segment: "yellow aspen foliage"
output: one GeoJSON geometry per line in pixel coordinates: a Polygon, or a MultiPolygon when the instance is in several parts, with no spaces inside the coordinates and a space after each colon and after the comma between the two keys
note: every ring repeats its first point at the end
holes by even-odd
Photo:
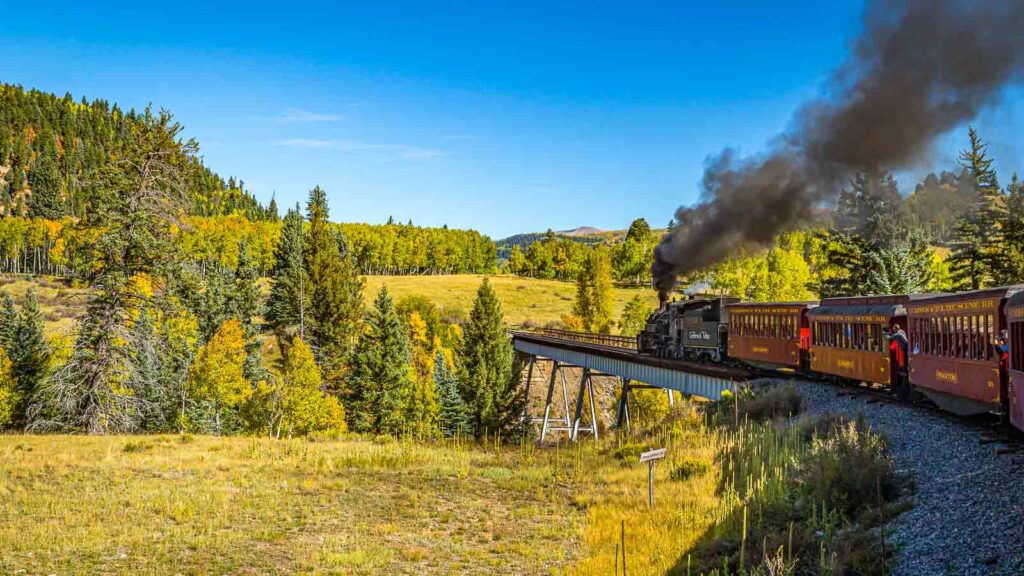
{"type": "Polygon", "coordinates": [[[305,435],[318,432],[342,432],[346,431],[345,410],[336,397],[324,393],[321,389],[322,377],[311,349],[300,337],[294,336],[285,358],[281,377],[282,385],[281,403],[282,415],[279,432],[288,435],[305,435]]]}
{"type": "Polygon", "coordinates": [[[0,429],[4,428],[10,424],[12,420],[14,411],[20,400],[20,395],[17,389],[17,383],[12,373],[12,364],[5,351],[0,347],[0,429]]]}
{"type": "Polygon", "coordinates": [[[413,345],[426,345],[428,341],[428,329],[427,324],[418,311],[411,311],[408,317],[410,340],[413,345]]]}
{"type": "Polygon", "coordinates": [[[238,320],[233,318],[224,323],[204,346],[200,348],[190,369],[186,389],[188,395],[193,398],[211,401],[216,405],[218,422],[221,410],[237,407],[246,401],[253,392],[252,387],[243,374],[243,363],[246,358],[245,335],[238,320]]]}

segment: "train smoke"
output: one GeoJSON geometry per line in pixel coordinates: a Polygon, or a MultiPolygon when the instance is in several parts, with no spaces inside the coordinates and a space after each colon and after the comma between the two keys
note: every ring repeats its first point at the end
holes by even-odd
{"type": "Polygon", "coordinates": [[[676,214],[677,225],[664,236],[655,250],[652,268],[653,284],[663,298],[671,292],[677,277],[713,264],[729,256],[739,245],[767,245],[777,234],[809,220],[815,208],[832,198],[855,170],[905,167],[925,154],[938,136],[974,117],[984,107],[997,101],[1006,85],[1017,80],[1024,65],[1024,0],[868,0],[861,35],[855,40],[845,64],[831,75],[818,97],[796,110],[786,131],[774,138],[765,154],[743,160],[730,148],[708,160],[703,177],[701,200],[696,206],[680,207],[676,214]]]}

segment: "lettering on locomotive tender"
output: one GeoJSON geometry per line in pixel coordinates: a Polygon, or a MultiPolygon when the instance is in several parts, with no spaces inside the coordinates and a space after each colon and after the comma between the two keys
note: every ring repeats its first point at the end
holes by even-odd
{"type": "Polygon", "coordinates": [[[688,331],[688,338],[692,340],[710,340],[711,338],[710,334],[705,331],[688,331]]]}
{"type": "Polygon", "coordinates": [[[957,373],[954,371],[949,371],[935,370],[935,376],[937,380],[944,381],[952,383],[957,383],[957,373]]]}

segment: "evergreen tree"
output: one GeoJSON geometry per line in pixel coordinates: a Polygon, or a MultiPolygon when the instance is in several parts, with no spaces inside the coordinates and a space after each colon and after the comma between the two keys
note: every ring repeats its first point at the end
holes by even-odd
{"type": "Polygon", "coordinates": [[[580,326],[583,330],[590,331],[593,325],[593,305],[592,301],[593,293],[592,284],[593,286],[592,268],[588,265],[582,268],[577,274],[576,281],[576,292],[572,310],[572,314],[578,319],[580,326]]]}
{"type": "Polygon", "coordinates": [[[168,375],[168,368],[165,364],[171,358],[166,342],[156,330],[149,302],[143,302],[138,314],[131,327],[131,336],[132,346],[128,349],[136,368],[129,376],[130,380],[125,382],[144,402],[141,417],[140,429],[151,432],[164,432],[173,430],[176,418],[179,413],[180,385],[176,387],[168,375]]]}
{"type": "Polygon", "coordinates": [[[183,155],[195,154],[195,141],[182,142],[179,138],[182,128],[166,111],[154,115],[148,109],[120,136],[125,144],[123,161],[106,166],[95,188],[95,203],[84,224],[96,238],[94,247],[97,258],[91,269],[92,290],[85,316],[80,323],[75,348],[68,362],[47,380],[30,411],[35,429],[61,428],[86,431],[90,433],[138,431],[145,401],[122,383],[139,368],[131,354],[130,311],[137,306],[140,298],[133,279],[141,277],[159,278],[172,274],[178,260],[173,231],[187,206],[186,190],[192,164],[179,161],[183,155]]]}
{"type": "Polygon", "coordinates": [[[33,217],[57,220],[65,216],[65,206],[62,196],[63,179],[58,168],[55,152],[42,154],[35,164],[29,178],[31,193],[28,203],[29,215],[33,217]]]}
{"type": "Polygon", "coordinates": [[[913,233],[885,246],[865,253],[863,261],[865,280],[861,288],[861,294],[912,294],[926,291],[933,280],[933,274],[930,267],[931,251],[922,234],[913,233]]]}
{"type": "Polygon", "coordinates": [[[346,396],[346,411],[351,429],[355,431],[398,435],[407,429],[406,410],[412,394],[412,380],[410,372],[411,351],[406,326],[399,315],[393,301],[386,288],[382,287],[375,300],[373,309],[370,311],[366,329],[361,335],[354,353],[350,387],[346,396]]]}
{"type": "Polygon", "coordinates": [[[279,348],[284,352],[293,335],[306,339],[306,328],[309,321],[309,311],[311,295],[311,287],[304,263],[305,241],[302,217],[297,205],[295,209],[290,209],[284,218],[280,237],[275,248],[272,275],[271,292],[268,300],[266,317],[277,338],[279,348]]]}
{"type": "Polygon", "coordinates": [[[267,213],[267,220],[271,222],[277,222],[280,220],[279,209],[274,196],[272,194],[272,197],[266,211],[267,213]]]}
{"type": "Polygon", "coordinates": [[[521,415],[522,395],[519,390],[519,383],[513,373],[513,350],[504,324],[500,303],[486,277],[478,289],[459,353],[459,369],[460,391],[469,408],[473,431],[478,438],[486,435],[509,434],[517,424],[521,415]]]}
{"type": "Polygon", "coordinates": [[[263,308],[260,295],[259,273],[250,255],[247,242],[241,242],[239,249],[239,257],[238,264],[234,272],[233,302],[234,316],[239,320],[246,339],[246,358],[244,370],[247,379],[254,383],[268,379],[269,375],[263,365],[261,351],[261,343],[258,337],[258,328],[255,323],[254,318],[263,314],[263,308]]]}
{"type": "Polygon", "coordinates": [[[14,412],[14,425],[21,426],[26,424],[28,404],[46,377],[50,361],[51,351],[44,334],[44,319],[38,305],[38,301],[33,291],[29,290],[21,310],[17,318],[17,329],[13,339],[7,350],[8,356],[12,363],[11,372],[17,383],[20,401],[14,412]]]}
{"type": "Polygon", "coordinates": [[[18,332],[18,315],[13,298],[8,294],[4,293],[2,307],[0,310],[0,345],[5,349],[10,349],[14,342],[18,332]]]}
{"type": "Polygon", "coordinates": [[[593,265],[593,283],[591,295],[591,303],[593,307],[593,330],[600,333],[609,333],[613,324],[613,309],[614,301],[612,268],[610,259],[607,249],[602,246],[594,250],[592,254],[593,265]]]}
{"type": "Polygon", "coordinates": [[[460,394],[457,375],[449,366],[444,354],[439,350],[435,358],[435,365],[433,379],[439,401],[439,422],[441,433],[446,437],[451,437],[462,434],[472,435],[467,407],[460,394]]]}
{"type": "Polygon", "coordinates": [[[310,225],[304,253],[305,266],[311,288],[309,337],[329,386],[335,389],[339,388],[352,350],[358,339],[364,312],[362,293],[364,283],[349,258],[343,258],[339,249],[338,239],[328,220],[328,210],[326,194],[317,186],[310,193],[307,209],[310,225]]]}
{"type": "Polygon", "coordinates": [[[1024,182],[1020,181],[1016,172],[1007,188],[1007,211],[1002,225],[1003,239],[1002,254],[997,283],[1005,285],[1024,282],[1024,182]]]}
{"type": "Polygon", "coordinates": [[[961,288],[976,289],[988,286],[999,280],[1001,265],[1000,257],[1003,232],[1001,225],[1006,219],[1006,200],[1001,193],[995,171],[992,167],[993,160],[988,156],[987,147],[972,126],[969,130],[969,148],[961,152],[959,160],[965,169],[965,177],[969,179],[975,191],[973,204],[967,213],[960,217],[957,223],[950,262],[954,279],[961,288]]]}

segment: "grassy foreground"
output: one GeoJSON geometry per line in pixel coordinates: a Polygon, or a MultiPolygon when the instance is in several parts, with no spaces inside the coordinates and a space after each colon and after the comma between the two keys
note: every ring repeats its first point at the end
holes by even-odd
{"type": "Polygon", "coordinates": [[[576,552],[571,538],[576,521],[562,482],[567,463],[556,464],[554,454],[512,449],[488,450],[455,445],[435,446],[393,441],[345,440],[324,442],[282,441],[249,438],[0,436],[0,573],[234,574],[303,573],[358,574],[490,574],[535,573],[564,564],[576,552]]]}
{"type": "Polygon", "coordinates": [[[800,398],[783,389],[719,414],[680,401],[668,418],[634,436],[543,448],[460,442],[431,443],[353,438],[320,441],[176,436],[124,437],[0,436],[0,573],[208,574],[615,574],[622,563],[622,526],[629,573],[730,576],[884,574],[884,557],[873,528],[900,512],[900,489],[881,439],[859,428],[827,419],[780,427],[776,419],[798,407],[800,398]],[[667,447],[667,457],[655,468],[656,508],[647,508],[647,467],[636,462],[641,450],[667,447]]]}

